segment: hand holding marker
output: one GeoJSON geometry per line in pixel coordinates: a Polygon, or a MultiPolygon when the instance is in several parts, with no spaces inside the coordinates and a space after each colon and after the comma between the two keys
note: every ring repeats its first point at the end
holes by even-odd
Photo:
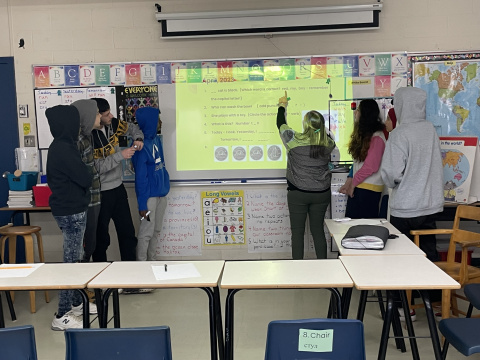
{"type": "Polygon", "coordinates": [[[150,209],[145,215],[146,216],[142,216],[140,220],[141,221],[145,219],[146,217],[147,221],[150,221],[149,216],[150,212],[151,213],[150,209]]]}
{"type": "Polygon", "coordinates": [[[285,107],[288,105],[288,101],[291,99],[288,97],[287,96],[287,92],[285,89],[285,95],[279,98],[278,105],[281,106],[285,107]]]}

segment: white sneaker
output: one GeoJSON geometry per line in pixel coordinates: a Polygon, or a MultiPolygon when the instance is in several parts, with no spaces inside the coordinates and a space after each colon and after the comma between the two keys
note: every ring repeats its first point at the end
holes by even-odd
{"type": "MultiPolygon", "coordinates": [[[[400,321],[404,322],[405,320],[405,314],[403,308],[398,308],[399,315],[400,317],[400,321]]],[[[414,322],[416,321],[416,315],[415,310],[412,309],[410,312],[410,316],[413,323],[414,322]]]]}
{"type": "MultiPolygon", "coordinates": [[[[76,316],[83,316],[83,304],[81,304],[77,306],[72,306],[72,308],[71,312],[76,316]]],[[[89,314],[92,315],[96,315],[98,312],[96,304],[92,303],[89,303],[89,314]]]]}
{"type": "Polygon", "coordinates": [[[72,311],[65,313],[61,318],[57,318],[55,314],[53,321],[52,322],[51,329],[57,331],[62,331],[66,329],[79,328],[83,328],[83,322],[82,318],[74,315],[72,311]]]}

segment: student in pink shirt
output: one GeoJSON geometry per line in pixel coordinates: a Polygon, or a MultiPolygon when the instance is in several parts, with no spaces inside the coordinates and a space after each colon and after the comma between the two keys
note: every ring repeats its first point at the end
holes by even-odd
{"type": "Polygon", "coordinates": [[[345,184],[340,188],[340,192],[348,195],[346,212],[345,216],[352,218],[374,218],[378,217],[379,211],[379,205],[384,185],[380,172],[379,172],[386,141],[383,131],[385,127],[380,118],[380,113],[377,102],[372,99],[366,99],[361,101],[355,112],[354,119],[354,129],[351,136],[348,148],[348,152],[352,155],[354,161],[348,178],[345,184]]]}

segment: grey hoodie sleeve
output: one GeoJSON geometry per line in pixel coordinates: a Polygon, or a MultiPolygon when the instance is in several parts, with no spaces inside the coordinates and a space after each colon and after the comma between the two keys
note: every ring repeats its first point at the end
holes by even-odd
{"type": "Polygon", "coordinates": [[[116,151],[115,153],[104,158],[101,158],[95,159],[95,166],[99,174],[102,175],[106,173],[112,169],[118,167],[121,162],[123,159],[120,148],[116,147],[116,151]]]}
{"type": "Polygon", "coordinates": [[[404,153],[403,149],[396,145],[396,141],[399,139],[390,137],[386,143],[386,147],[382,158],[381,169],[381,175],[383,180],[385,184],[388,188],[395,188],[402,181],[405,169],[407,158],[406,154],[404,153]]]}
{"type": "Polygon", "coordinates": [[[134,141],[139,138],[144,139],[144,135],[143,133],[138,126],[138,125],[132,123],[128,123],[128,128],[126,134],[128,136],[132,137],[134,141]]]}

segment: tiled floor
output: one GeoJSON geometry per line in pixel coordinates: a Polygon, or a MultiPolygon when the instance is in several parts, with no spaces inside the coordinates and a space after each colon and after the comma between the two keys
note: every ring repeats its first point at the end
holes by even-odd
{"type": "MultiPolygon", "coordinates": [[[[171,329],[173,356],[174,360],[210,360],[208,315],[207,306],[208,302],[205,292],[199,289],[168,289],[158,290],[151,294],[127,295],[120,295],[121,319],[121,327],[169,325],[171,329]]],[[[257,290],[238,292],[235,297],[235,360],[263,360],[267,325],[271,320],[282,319],[300,319],[326,316],[329,292],[324,290],[257,290]]],[[[9,318],[8,309],[3,299],[7,327],[28,324],[34,324],[39,360],[60,360],[65,358],[64,333],[50,330],[50,325],[57,306],[57,292],[51,292],[51,302],[46,305],[42,292],[37,292],[37,313],[30,315],[28,292],[17,292],[15,296],[15,306],[18,320],[13,324],[9,318]]],[[[379,306],[375,303],[368,303],[364,321],[367,359],[376,359],[382,324],[379,314],[379,306]]],[[[390,339],[387,354],[388,360],[412,359],[407,341],[407,353],[402,353],[395,348],[394,341],[390,339]]],[[[421,359],[426,360],[434,359],[430,339],[418,339],[418,345],[421,359]]],[[[428,329],[424,311],[420,309],[417,313],[417,320],[414,324],[417,335],[428,335],[428,329]]],[[[354,290],[349,318],[355,318],[358,301],[358,292],[354,290]]],[[[450,347],[447,359],[463,359],[463,356],[450,347]]],[[[223,312],[226,292],[221,291],[223,312]]],[[[480,359],[480,354],[475,354],[468,359],[480,359]]],[[[98,327],[96,320],[91,327],[98,327]]]]}

